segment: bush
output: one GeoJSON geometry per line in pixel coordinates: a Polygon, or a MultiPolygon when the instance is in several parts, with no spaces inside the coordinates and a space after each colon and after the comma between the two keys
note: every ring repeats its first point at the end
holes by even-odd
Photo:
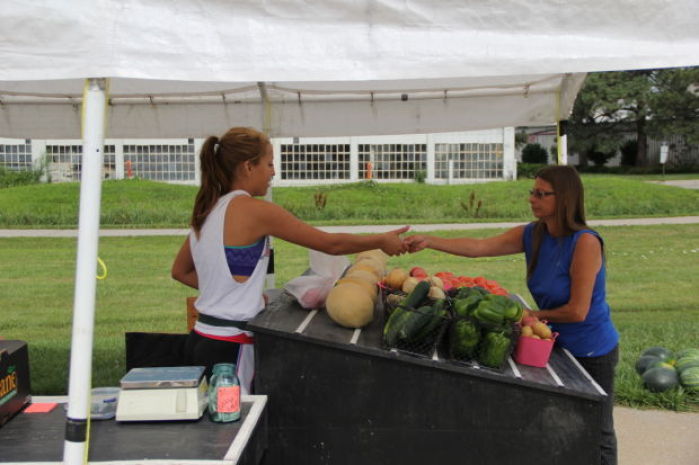
{"type": "Polygon", "coordinates": [[[533,179],[538,171],[543,168],[549,165],[545,164],[521,163],[517,163],[517,175],[518,179],[522,178],[533,179]]]}
{"type": "Polygon", "coordinates": [[[522,149],[522,163],[533,163],[544,164],[548,163],[548,154],[546,150],[538,143],[528,144],[522,149]]]}
{"type": "Polygon", "coordinates": [[[29,170],[19,171],[9,170],[4,167],[0,166],[0,188],[4,188],[39,183],[42,174],[42,170],[29,170]]]}
{"type": "Polygon", "coordinates": [[[595,150],[591,150],[587,152],[587,156],[588,160],[592,161],[596,166],[600,167],[605,165],[609,159],[615,156],[616,152],[617,151],[603,152],[595,150]]]}
{"type": "Polygon", "coordinates": [[[626,166],[635,166],[637,157],[638,144],[636,140],[628,140],[620,147],[621,155],[621,165],[626,166]]]}

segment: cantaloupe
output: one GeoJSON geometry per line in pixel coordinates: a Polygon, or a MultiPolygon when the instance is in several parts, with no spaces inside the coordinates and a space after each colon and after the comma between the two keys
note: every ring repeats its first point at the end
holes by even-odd
{"type": "Polygon", "coordinates": [[[375,304],[378,298],[378,285],[370,283],[365,280],[355,276],[351,276],[349,277],[343,277],[337,281],[336,285],[340,285],[344,283],[352,283],[357,285],[361,287],[366,294],[370,297],[375,304]]]}
{"type": "Polygon", "coordinates": [[[352,271],[357,270],[361,270],[369,272],[373,274],[376,282],[380,281],[382,277],[376,269],[376,268],[367,263],[362,263],[360,262],[349,267],[346,274],[348,274],[352,271]]]}
{"type": "Polygon", "coordinates": [[[350,268],[343,277],[353,277],[364,280],[371,284],[375,284],[379,281],[376,278],[375,274],[365,270],[359,269],[354,269],[350,268]]]}
{"type": "Polygon", "coordinates": [[[375,269],[376,272],[379,277],[383,277],[385,275],[386,271],[385,263],[378,259],[370,256],[362,256],[364,257],[359,257],[355,260],[354,265],[358,265],[360,264],[370,266],[375,269]]]}
{"type": "Polygon", "coordinates": [[[375,259],[379,261],[385,265],[389,258],[387,254],[380,249],[374,249],[367,251],[361,252],[356,256],[356,261],[362,258],[366,257],[370,257],[375,259]]]}
{"type": "Polygon", "coordinates": [[[340,325],[349,328],[360,328],[373,321],[374,303],[371,298],[367,295],[359,285],[349,282],[345,282],[333,288],[330,292],[325,303],[327,312],[330,318],[340,325]]]}

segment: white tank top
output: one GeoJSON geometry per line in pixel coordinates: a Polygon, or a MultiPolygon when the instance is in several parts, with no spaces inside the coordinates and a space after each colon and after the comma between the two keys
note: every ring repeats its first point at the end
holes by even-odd
{"type": "MultiPolygon", "coordinates": [[[[189,234],[190,246],[198,278],[199,296],[195,303],[196,309],[201,313],[228,320],[247,321],[256,316],[265,307],[263,294],[270,252],[268,238],[264,237],[265,245],[263,251],[252,274],[245,283],[238,282],[232,277],[226,257],[224,245],[224,233],[225,215],[229,202],[238,195],[250,195],[244,190],[235,190],[221,197],[207,217],[201,229],[198,240],[193,230],[189,234]]],[[[224,327],[208,325],[197,321],[193,329],[199,332],[215,336],[233,336],[244,332],[234,327],[224,327]]],[[[246,332],[249,336],[253,333],[246,332]]]]}

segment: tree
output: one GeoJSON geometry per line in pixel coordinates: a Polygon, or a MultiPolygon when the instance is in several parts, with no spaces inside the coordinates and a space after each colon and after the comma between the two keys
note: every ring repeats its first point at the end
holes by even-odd
{"type": "Polygon", "coordinates": [[[699,67],[693,68],[681,68],[662,70],[654,75],[653,84],[655,92],[651,94],[649,104],[653,111],[652,118],[649,122],[648,127],[649,134],[657,138],[666,138],[671,135],[678,135],[684,137],[689,144],[699,144],[699,92],[694,90],[699,83],[699,67]]]}
{"type": "Polygon", "coordinates": [[[677,133],[689,140],[699,140],[699,96],[689,90],[692,84],[699,83],[699,67],[684,68],[596,73],[590,73],[575,103],[569,123],[570,145],[572,150],[581,154],[581,164],[586,166],[588,154],[596,152],[607,153],[617,151],[625,141],[621,134],[631,129],[636,133],[637,150],[636,166],[644,166],[649,163],[647,152],[647,135],[663,138],[677,133]]]}

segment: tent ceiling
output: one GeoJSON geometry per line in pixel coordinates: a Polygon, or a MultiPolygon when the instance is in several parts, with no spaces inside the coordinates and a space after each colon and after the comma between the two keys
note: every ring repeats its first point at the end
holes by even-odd
{"type": "Polygon", "coordinates": [[[450,131],[517,125],[549,124],[567,116],[586,71],[699,65],[699,3],[694,0],[656,0],[612,2],[601,0],[562,3],[557,0],[447,1],[419,0],[153,0],[49,1],[7,0],[0,18],[0,45],[4,65],[0,69],[0,137],[78,137],[83,84],[86,77],[110,77],[109,137],[173,137],[209,135],[235,125],[267,126],[272,135],[339,135],[450,131]]]}

